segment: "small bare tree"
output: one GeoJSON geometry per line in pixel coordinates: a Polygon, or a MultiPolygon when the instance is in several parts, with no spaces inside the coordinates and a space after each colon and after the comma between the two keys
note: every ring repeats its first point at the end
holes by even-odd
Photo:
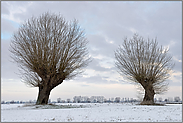
{"type": "Polygon", "coordinates": [[[171,69],[172,69],[174,65],[172,62],[172,58],[168,53],[168,48],[158,47],[158,44],[156,40],[157,39],[153,40],[148,39],[147,41],[141,37],[140,37],[136,34],[134,34],[133,38],[129,39],[125,38],[123,44],[115,51],[115,55],[116,61],[115,63],[119,73],[124,76],[131,81],[141,85],[145,91],[145,95],[141,104],[154,104],[154,96],[155,94],[159,94],[164,92],[167,91],[168,84],[165,80],[169,78],[171,69]]]}
{"type": "Polygon", "coordinates": [[[13,60],[18,63],[22,74],[23,81],[31,86],[39,88],[38,98],[36,104],[47,104],[51,90],[63,82],[63,80],[70,79],[83,72],[83,68],[91,61],[88,54],[87,46],[86,48],[88,42],[83,31],[78,24],[76,20],[68,22],[60,15],[52,14],[47,12],[36,18],[33,17],[27,21],[20,27],[18,31],[14,33],[10,47],[10,51],[12,55],[13,60]]]}

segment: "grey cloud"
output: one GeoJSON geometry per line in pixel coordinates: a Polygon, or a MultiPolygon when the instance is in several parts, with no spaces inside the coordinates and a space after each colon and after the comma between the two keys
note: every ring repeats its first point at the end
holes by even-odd
{"type": "Polygon", "coordinates": [[[12,62],[13,61],[10,57],[11,53],[10,55],[9,49],[10,41],[8,40],[3,40],[5,39],[1,40],[1,77],[4,79],[19,79],[20,76],[17,74],[19,73],[17,64],[12,62]]]}
{"type": "Polygon", "coordinates": [[[170,80],[166,80],[167,83],[169,83],[169,87],[172,86],[182,86],[182,81],[179,82],[175,82],[170,80]]]}
{"type": "MultiPolygon", "coordinates": [[[[80,77],[79,79],[75,79],[74,81],[79,83],[83,82],[88,83],[103,84],[126,84],[129,83],[125,80],[126,81],[117,78],[112,79],[114,80],[109,79],[109,77],[108,76],[104,76],[102,73],[101,75],[99,74],[94,76],[93,76],[85,78],[86,77],[80,77]],[[116,82],[115,80],[116,79],[116,82]]],[[[110,78],[112,75],[111,73],[111,75],[110,78]]]]}
{"type": "MultiPolygon", "coordinates": [[[[88,40],[91,42],[89,42],[90,46],[90,49],[89,47],[91,54],[92,54],[96,56],[97,55],[101,54],[101,55],[109,57],[114,58],[114,49],[115,51],[117,47],[118,46],[114,44],[110,44],[110,43],[106,41],[105,36],[101,34],[102,35],[94,35],[94,36],[92,35],[88,36],[88,40]],[[96,48],[96,50],[92,50],[91,48],[96,48]]],[[[108,39],[109,41],[111,40],[109,39],[108,39]]]]}
{"type": "Polygon", "coordinates": [[[93,58],[92,61],[87,68],[88,69],[94,69],[96,71],[109,71],[110,69],[102,67],[99,65],[99,61],[98,60],[93,58]]]}
{"type": "Polygon", "coordinates": [[[24,13],[18,13],[13,16],[17,16],[15,17],[22,19],[26,19],[31,17],[32,16],[38,16],[44,12],[51,11],[49,12],[61,13],[67,20],[71,20],[75,18],[78,19],[82,18],[85,14],[85,11],[82,10],[85,10],[88,6],[88,4],[84,4],[87,2],[76,2],[60,1],[53,1],[55,2],[47,1],[35,1],[37,2],[33,2],[30,6],[27,7],[27,11],[24,13]]]}
{"type": "Polygon", "coordinates": [[[4,14],[10,14],[9,8],[8,7],[8,3],[4,1],[5,2],[0,2],[2,3],[1,6],[1,12],[4,14]]]}
{"type": "Polygon", "coordinates": [[[106,83],[104,84],[111,83],[117,83],[115,82],[107,81],[106,79],[99,75],[95,75],[97,76],[93,76],[86,78],[81,78],[80,81],[88,83],[94,83],[99,84],[106,83]]]}
{"type": "Polygon", "coordinates": [[[10,36],[14,33],[13,32],[17,30],[17,23],[15,26],[15,23],[14,23],[9,20],[2,18],[1,19],[1,23],[2,21],[1,27],[1,31],[2,33],[7,35],[7,34],[11,35],[8,37],[12,37],[10,36]]]}
{"type": "Polygon", "coordinates": [[[91,85],[84,84],[80,84],[80,86],[87,87],[91,85]]]}

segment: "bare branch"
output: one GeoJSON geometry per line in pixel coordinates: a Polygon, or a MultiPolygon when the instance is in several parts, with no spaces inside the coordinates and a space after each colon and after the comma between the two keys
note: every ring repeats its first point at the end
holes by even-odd
{"type": "Polygon", "coordinates": [[[10,49],[13,58],[15,62],[17,62],[20,68],[23,72],[23,78],[26,83],[32,86],[37,87],[42,84],[49,83],[55,86],[57,84],[66,79],[70,79],[83,72],[83,68],[88,64],[90,60],[86,46],[88,41],[85,37],[84,31],[81,29],[76,20],[69,22],[66,21],[62,16],[54,14],[47,13],[43,14],[37,18],[33,17],[29,19],[20,27],[18,31],[14,33],[11,44],[10,49]]]}
{"type": "Polygon", "coordinates": [[[128,79],[134,82],[141,84],[147,92],[147,88],[151,89],[153,94],[154,93],[159,94],[164,92],[167,91],[168,84],[164,81],[169,78],[170,74],[170,70],[172,69],[174,65],[172,62],[172,58],[168,53],[168,49],[163,49],[162,46],[158,48],[158,44],[156,40],[157,39],[150,41],[150,39],[149,38],[146,42],[142,37],[140,37],[136,34],[130,39],[125,38],[123,44],[115,51],[115,55],[116,61],[115,63],[119,73],[124,76],[128,79]]]}

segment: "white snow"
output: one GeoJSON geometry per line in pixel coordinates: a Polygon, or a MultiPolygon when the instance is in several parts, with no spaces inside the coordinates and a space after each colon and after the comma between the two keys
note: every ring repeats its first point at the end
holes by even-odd
{"type": "Polygon", "coordinates": [[[37,109],[33,106],[23,107],[23,104],[2,104],[1,107],[1,121],[4,122],[57,122],[182,122],[182,104],[171,104],[164,106],[148,106],[131,104],[113,103],[105,103],[101,104],[97,103],[96,104],[92,103],[87,103],[89,104],[83,103],[84,104],[78,103],[69,104],[63,103],[65,104],[56,104],[59,105],[77,105],[79,106],[82,105],[86,107],[82,108],[77,108],[55,109],[37,109]]]}

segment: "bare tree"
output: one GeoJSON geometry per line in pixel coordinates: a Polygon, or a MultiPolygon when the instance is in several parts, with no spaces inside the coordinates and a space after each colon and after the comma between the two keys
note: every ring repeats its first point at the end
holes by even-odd
{"type": "Polygon", "coordinates": [[[147,41],[141,37],[136,34],[134,34],[134,36],[130,39],[125,38],[123,44],[115,51],[115,55],[116,61],[115,63],[119,73],[124,76],[131,81],[141,85],[145,91],[145,95],[141,104],[154,104],[154,96],[155,94],[159,94],[164,92],[167,91],[168,85],[168,84],[165,80],[169,78],[171,69],[173,68],[174,64],[173,62],[172,64],[172,58],[168,53],[168,48],[158,47],[158,45],[157,41],[152,39],[152,40],[148,39],[147,41]]]}
{"type": "Polygon", "coordinates": [[[78,24],[76,20],[68,22],[60,15],[52,14],[47,12],[36,18],[37,17],[33,17],[27,21],[20,27],[18,31],[14,33],[10,47],[10,51],[12,55],[13,60],[18,63],[21,71],[23,81],[31,86],[35,87],[39,87],[39,91],[37,100],[36,104],[47,104],[51,90],[63,82],[63,80],[70,79],[83,72],[83,68],[90,62],[90,58],[88,54],[87,45],[88,41],[85,37],[85,34],[78,24]]]}

